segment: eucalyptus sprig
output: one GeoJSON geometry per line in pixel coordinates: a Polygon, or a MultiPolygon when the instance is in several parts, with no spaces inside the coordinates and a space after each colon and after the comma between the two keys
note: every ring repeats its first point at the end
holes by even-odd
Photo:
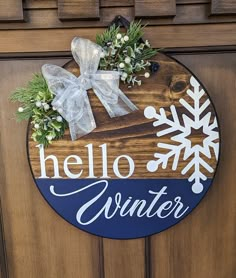
{"type": "Polygon", "coordinates": [[[143,35],[143,28],[140,21],[138,22],[132,22],[129,27],[125,33],[120,32],[120,28],[113,25],[107,30],[103,34],[97,35],[96,42],[103,47],[104,51],[100,61],[99,68],[103,70],[115,70],[121,72],[121,79],[124,83],[128,83],[129,87],[133,86],[136,84],[140,86],[142,82],[139,77],[143,77],[150,78],[150,72],[149,68],[151,64],[150,65],[149,59],[157,54],[157,50],[151,48],[150,44],[147,39],[144,43],[141,39],[143,35]]]}
{"type": "Polygon", "coordinates": [[[45,80],[41,74],[35,74],[33,78],[27,85],[25,88],[19,88],[14,92],[10,98],[12,102],[20,102],[21,104],[16,113],[16,120],[18,121],[27,120],[31,119],[31,123],[33,131],[32,136],[33,140],[39,143],[44,145],[45,147],[52,143],[52,141],[62,138],[68,125],[66,121],[52,105],[53,95],[49,90],[47,84],[45,80]]]}

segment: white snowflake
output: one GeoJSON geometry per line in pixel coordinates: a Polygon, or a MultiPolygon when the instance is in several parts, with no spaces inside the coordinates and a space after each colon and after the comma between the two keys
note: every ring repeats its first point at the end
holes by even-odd
{"type": "Polygon", "coordinates": [[[179,134],[171,137],[172,141],[179,143],[178,145],[174,144],[159,143],[156,145],[160,148],[166,149],[168,152],[164,154],[158,152],[154,154],[155,160],[152,160],[147,163],[147,170],[151,172],[156,172],[160,164],[164,170],[166,169],[169,159],[173,157],[172,171],[177,169],[181,152],[183,151],[183,160],[187,160],[191,155],[191,158],[185,167],[182,169],[181,174],[184,175],[188,173],[193,166],[193,173],[188,177],[188,181],[192,183],[192,191],[197,194],[203,192],[203,186],[202,181],[207,179],[206,175],[201,171],[201,167],[205,168],[209,173],[213,173],[214,169],[202,158],[201,154],[208,158],[211,158],[211,147],[213,150],[216,161],[218,158],[219,146],[219,142],[215,142],[219,137],[219,132],[214,130],[218,127],[216,116],[211,124],[211,112],[206,113],[203,117],[201,117],[203,113],[210,104],[210,100],[207,98],[203,104],[200,104],[200,100],[206,92],[202,88],[200,91],[200,85],[196,79],[192,76],[190,79],[190,83],[194,90],[188,89],[187,94],[193,99],[194,105],[192,106],[185,100],[181,98],[179,102],[188,112],[192,114],[193,119],[189,118],[186,114],[182,114],[183,124],[180,123],[179,117],[176,111],[176,107],[173,105],[170,106],[170,110],[172,117],[172,119],[167,118],[166,111],[161,107],[158,114],[155,108],[151,106],[145,108],[144,112],[144,116],[149,119],[157,119],[153,124],[154,128],[164,124],[168,126],[167,128],[157,132],[157,138],[175,132],[179,132],[179,134]],[[198,130],[201,129],[205,135],[202,145],[196,144],[193,147],[191,141],[187,137],[192,133],[192,129],[198,130]]]}

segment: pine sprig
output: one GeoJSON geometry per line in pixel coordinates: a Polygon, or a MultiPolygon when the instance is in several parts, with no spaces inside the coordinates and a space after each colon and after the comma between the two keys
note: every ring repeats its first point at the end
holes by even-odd
{"type": "Polygon", "coordinates": [[[142,27],[141,22],[142,21],[134,22],[136,21],[132,21],[130,24],[130,25],[127,31],[127,35],[129,36],[129,40],[128,44],[130,45],[134,45],[133,44],[138,42],[142,37],[144,34],[143,30],[145,27],[146,26],[142,27]]]}
{"type": "Polygon", "coordinates": [[[143,29],[146,27],[141,25],[141,21],[138,22],[132,22],[126,32],[127,33],[120,33],[120,28],[113,25],[107,30],[103,34],[97,35],[96,40],[97,44],[101,45],[104,51],[100,60],[99,68],[102,70],[115,70],[121,72],[121,79],[124,83],[128,83],[128,88],[136,84],[140,86],[142,82],[140,78],[143,77],[150,78],[150,72],[149,68],[150,64],[149,59],[157,54],[158,50],[152,49],[148,41],[143,42],[141,39],[144,33],[143,29]]]}
{"type": "Polygon", "coordinates": [[[149,48],[145,48],[147,49],[142,49],[144,50],[140,53],[136,55],[135,60],[136,61],[147,60],[151,58],[157,54],[157,50],[149,48]]]}
{"type": "Polygon", "coordinates": [[[99,34],[97,34],[96,37],[96,43],[103,47],[107,45],[107,43],[109,43],[113,41],[116,37],[120,30],[120,27],[115,27],[117,26],[113,25],[108,29],[103,32],[105,33],[99,34]]]}
{"type": "Polygon", "coordinates": [[[32,138],[39,143],[44,145],[45,147],[52,143],[52,140],[56,140],[62,138],[68,125],[68,124],[60,115],[57,110],[53,109],[52,105],[53,95],[49,90],[46,81],[41,74],[35,74],[32,79],[25,88],[19,88],[14,92],[10,98],[11,101],[16,102],[16,101],[21,103],[21,105],[16,113],[16,117],[17,121],[27,120],[31,119],[31,123],[33,131],[32,138]]]}
{"type": "Polygon", "coordinates": [[[19,109],[16,113],[16,119],[17,121],[28,120],[32,117],[34,105],[34,99],[36,99],[36,97],[39,91],[44,91],[48,90],[46,82],[42,76],[43,75],[35,74],[32,80],[28,82],[28,83],[26,88],[17,88],[10,97],[11,102],[19,102],[21,103],[21,107],[19,109]]]}

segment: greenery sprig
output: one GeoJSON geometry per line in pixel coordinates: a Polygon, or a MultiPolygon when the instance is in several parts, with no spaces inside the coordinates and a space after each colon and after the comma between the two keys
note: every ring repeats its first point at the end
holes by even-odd
{"type": "Polygon", "coordinates": [[[14,102],[20,102],[21,104],[16,113],[16,117],[17,121],[27,120],[31,119],[31,122],[33,131],[32,136],[33,140],[39,143],[44,145],[45,147],[52,143],[52,141],[62,138],[65,132],[65,129],[68,128],[68,123],[51,104],[54,96],[49,90],[47,84],[45,80],[41,74],[35,74],[32,80],[28,83],[27,87],[23,88],[18,88],[12,95],[10,99],[14,102]]]}
{"type": "Polygon", "coordinates": [[[136,84],[140,86],[142,83],[140,77],[144,77],[149,78],[150,76],[149,66],[151,65],[149,61],[150,58],[157,54],[157,50],[151,48],[150,44],[147,39],[144,43],[141,39],[143,35],[143,28],[140,21],[138,22],[132,22],[129,27],[125,33],[120,33],[120,28],[113,25],[107,30],[103,34],[97,35],[96,42],[104,48],[104,52],[100,61],[99,68],[103,70],[115,70],[121,72],[121,80],[129,85],[128,87],[132,87],[136,84]]]}
{"type": "MultiPolygon", "coordinates": [[[[106,70],[113,70],[121,72],[121,80],[130,87],[134,86],[136,84],[140,86],[141,85],[141,81],[140,77],[144,77],[149,78],[150,74],[149,68],[151,64],[148,59],[154,56],[157,52],[157,50],[152,49],[148,41],[143,42],[141,39],[143,35],[143,27],[141,26],[141,22],[132,22],[126,32],[122,33],[119,27],[112,26],[102,34],[96,36],[96,40],[97,44],[101,45],[104,50],[103,54],[100,60],[99,69],[106,70]]],[[[13,93],[10,99],[15,102],[20,102],[21,104],[16,113],[16,117],[17,121],[30,120],[32,127],[32,138],[40,144],[42,144],[46,147],[55,140],[62,138],[65,132],[68,127],[68,123],[52,105],[52,103],[54,96],[50,91],[42,74],[35,74],[32,80],[28,83],[26,87],[17,89],[13,93]]]]}

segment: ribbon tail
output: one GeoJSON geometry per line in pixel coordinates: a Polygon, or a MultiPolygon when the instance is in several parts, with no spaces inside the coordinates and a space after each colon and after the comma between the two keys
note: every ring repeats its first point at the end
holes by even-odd
{"type": "Polygon", "coordinates": [[[125,95],[120,89],[113,90],[113,95],[114,93],[117,97],[117,99],[114,103],[114,100],[111,100],[110,102],[109,98],[105,98],[99,89],[92,88],[97,96],[105,108],[111,118],[125,115],[130,113],[138,109],[125,95]]]}
{"type": "Polygon", "coordinates": [[[120,89],[116,90],[118,91],[119,96],[122,101],[126,104],[130,111],[126,110],[129,112],[125,113],[127,114],[136,110],[138,110],[137,106],[132,103],[134,102],[130,101],[130,100],[120,89]]]}
{"type": "Polygon", "coordinates": [[[86,135],[92,131],[96,128],[96,124],[89,101],[88,97],[86,94],[84,97],[84,103],[83,112],[81,116],[70,121],[69,123],[69,127],[72,141],[73,141],[81,137],[86,135]]]}

